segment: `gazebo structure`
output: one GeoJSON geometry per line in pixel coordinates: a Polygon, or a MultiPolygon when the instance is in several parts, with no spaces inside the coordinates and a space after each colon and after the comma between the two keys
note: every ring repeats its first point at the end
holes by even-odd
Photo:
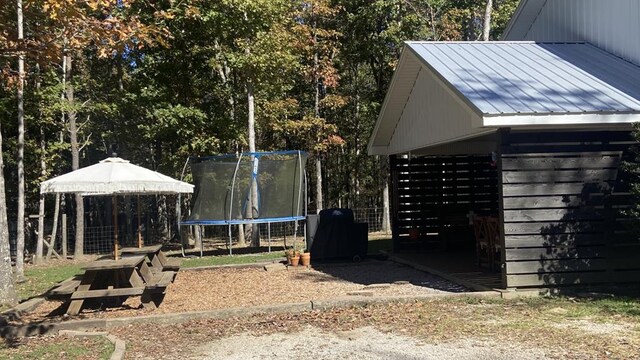
{"type": "MultiPolygon", "coordinates": [[[[640,281],[640,243],[625,225],[623,210],[633,203],[628,181],[621,164],[632,156],[629,148],[635,143],[630,134],[631,124],[640,120],[640,58],[622,58],[613,44],[608,51],[587,41],[591,35],[566,31],[573,41],[427,42],[406,42],[369,144],[370,155],[389,155],[391,164],[393,241],[395,253],[422,252],[427,263],[432,260],[453,264],[465,261],[475,262],[473,256],[465,257],[460,253],[475,254],[472,220],[478,215],[496,218],[497,281],[492,286],[511,289],[579,285],[607,285],[640,281]]],[[[555,2],[523,1],[510,27],[529,40],[552,34],[561,39],[560,25],[586,23],[581,17],[595,14],[572,11],[581,6],[579,1],[566,1],[572,5],[563,10],[572,22],[546,9],[555,2]],[[535,34],[527,33],[522,21],[535,28],[540,21],[553,29],[535,34]]],[[[518,36],[511,33],[509,40],[517,40],[518,36]]]]}
{"type": "MultiPolygon", "coordinates": [[[[110,157],[95,164],[48,180],[41,183],[41,193],[77,193],[87,196],[112,196],[114,215],[114,255],[117,260],[118,252],[117,199],[117,195],[139,195],[192,193],[194,186],[159,173],[133,164],[126,160],[116,157],[110,157]]],[[[138,196],[138,247],[142,247],[140,215],[140,201],[138,196]]]]}

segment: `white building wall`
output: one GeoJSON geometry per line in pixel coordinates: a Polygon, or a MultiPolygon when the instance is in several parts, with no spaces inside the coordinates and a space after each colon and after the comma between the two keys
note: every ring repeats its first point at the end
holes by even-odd
{"type": "Polygon", "coordinates": [[[529,29],[524,38],[507,37],[506,40],[523,40],[556,42],[563,41],[587,41],[609,52],[640,65],[640,0],[547,0],[539,15],[529,29]]]}
{"type": "Polygon", "coordinates": [[[466,104],[460,100],[430,71],[423,68],[420,73],[389,144],[387,153],[394,154],[420,149],[426,144],[437,144],[458,139],[464,139],[487,131],[487,129],[478,128],[481,124],[481,118],[466,104]]]}

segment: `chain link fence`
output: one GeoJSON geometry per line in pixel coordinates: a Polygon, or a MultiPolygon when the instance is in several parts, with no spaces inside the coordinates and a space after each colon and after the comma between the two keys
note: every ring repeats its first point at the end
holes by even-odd
{"type": "MultiPolygon", "coordinates": [[[[290,221],[266,224],[259,224],[255,227],[259,232],[262,246],[267,247],[271,246],[276,247],[293,246],[294,239],[298,245],[304,243],[306,229],[304,221],[290,221]]],[[[194,246],[199,249],[198,237],[202,240],[204,248],[223,248],[228,249],[229,241],[229,227],[225,225],[218,226],[202,226],[200,235],[195,226],[184,227],[180,232],[186,247],[194,246]]],[[[114,244],[114,227],[109,225],[101,226],[86,226],[84,233],[84,254],[108,254],[113,252],[114,244]]],[[[148,217],[143,217],[141,232],[144,243],[148,245],[164,242],[160,239],[173,239],[178,247],[178,235],[175,226],[175,219],[171,218],[163,229],[148,217]]],[[[369,233],[373,235],[382,235],[389,234],[389,230],[384,229],[384,213],[383,208],[361,208],[353,210],[355,221],[368,223],[369,233]]],[[[63,255],[65,248],[62,243],[66,241],[66,252],[69,256],[74,253],[75,241],[75,230],[73,222],[73,217],[67,216],[67,220],[60,223],[54,243],[54,249],[58,254],[63,255]]],[[[119,224],[119,243],[121,247],[137,246],[137,221],[130,221],[119,224]]],[[[26,225],[27,240],[25,246],[27,254],[35,253],[37,234],[37,218],[26,225]]],[[[232,246],[237,247],[239,240],[239,232],[240,226],[234,224],[231,228],[232,246]]],[[[12,258],[15,258],[15,222],[10,224],[12,258]]],[[[50,226],[45,229],[46,241],[50,242],[52,230],[50,226]]],[[[249,231],[245,228],[251,225],[244,225],[245,239],[246,244],[250,244],[249,231]]],[[[48,251],[45,245],[44,254],[48,251]]]]}

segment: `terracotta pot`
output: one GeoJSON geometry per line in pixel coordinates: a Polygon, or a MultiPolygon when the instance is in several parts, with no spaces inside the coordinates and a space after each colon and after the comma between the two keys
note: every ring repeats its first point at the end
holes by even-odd
{"type": "Polygon", "coordinates": [[[300,257],[301,256],[293,256],[291,259],[291,264],[293,267],[297,267],[299,263],[300,257]]]}
{"type": "Polygon", "coordinates": [[[310,253],[308,252],[304,253],[303,252],[300,256],[300,264],[303,266],[309,266],[310,264],[310,253]]]}

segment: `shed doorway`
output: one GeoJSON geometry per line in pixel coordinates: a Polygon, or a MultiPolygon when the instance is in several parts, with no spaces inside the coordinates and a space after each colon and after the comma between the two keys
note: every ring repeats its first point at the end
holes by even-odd
{"type": "Polygon", "coordinates": [[[390,157],[392,184],[392,226],[394,254],[399,260],[425,267],[431,271],[457,277],[459,282],[479,285],[477,289],[494,288],[502,288],[501,266],[492,266],[478,261],[477,247],[473,219],[477,217],[488,217],[499,218],[498,173],[495,155],[485,154],[483,155],[466,155],[426,156],[398,155],[390,157]]]}

